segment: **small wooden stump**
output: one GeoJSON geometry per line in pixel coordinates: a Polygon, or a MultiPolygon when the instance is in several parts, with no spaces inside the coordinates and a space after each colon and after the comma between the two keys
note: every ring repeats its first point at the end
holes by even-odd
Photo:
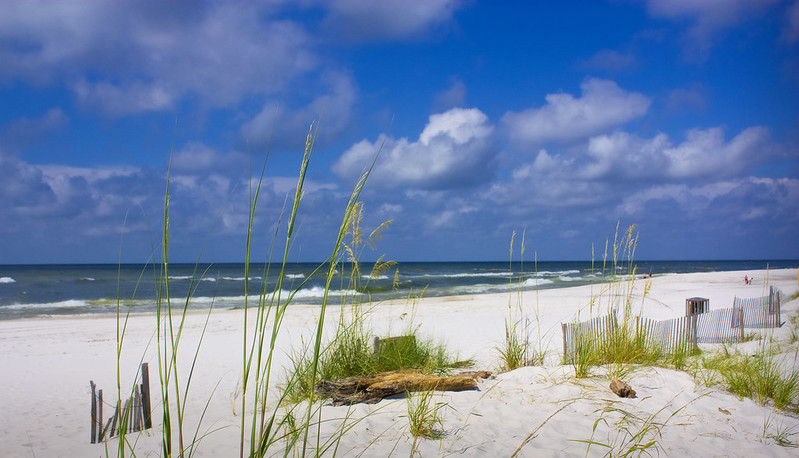
{"type": "Polygon", "coordinates": [[[617,379],[613,379],[610,384],[610,389],[618,396],[624,398],[634,398],[636,395],[636,393],[628,384],[617,379]]]}

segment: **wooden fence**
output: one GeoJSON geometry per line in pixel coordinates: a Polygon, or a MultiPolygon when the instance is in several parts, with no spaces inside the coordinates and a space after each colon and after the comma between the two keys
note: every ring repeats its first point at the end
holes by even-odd
{"type": "MultiPolygon", "coordinates": [[[[670,353],[689,345],[696,347],[698,343],[713,343],[740,342],[745,338],[744,328],[781,327],[780,309],[781,291],[771,286],[768,296],[748,299],[734,298],[733,308],[710,310],[694,315],[675,318],[667,320],[655,320],[637,316],[634,331],[635,337],[643,335],[649,344],[662,348],[664,352],[670,353]]],[[[575,352],[581,339],[590,339],[595,342],[600,341],[619,329],[615,314],[612,313],[606,316],[594,318],[585,322],[562,323],[563,339],[563,355],[567,358],[575,352]]]]}
{"type": "Polygon", "coordinates": [[[657,320],[641,317],[636,317],[636,335],[643,335],[649,345],[655,346],[661,349],[666,353],[671,353],[681,348],[685,348],[689,346],[695,347],[697,343],[697,315],[691,315],[668,320],[657,320]]]}
{"type": "Polygon", "coordinates": [[[152,426],[149,377],[148,363],[141,363],[141,384],[135,385],[133,395],[120,406],[120,402],[117,402],[113,415],[106,420],[103,415],[103,389],[97,390],[96,384],[90,380],[92,394],[91,405],[91,443],[101,443],[106,437],[110,438],[121,434],[150,429],[152,426]]]}
{"type": "Polygon", "coordinates": [[[615,313],[611,313],[605,316],[598,317],[582,322],[566,323],[562,323],[564,357],[571,355],[576,351],[581,340],[590,340],[596,342],[615,332],[618,325],[617,319],[615,313]]]}
{"type": "Polygon", "coordinates": [[[733,307],[735,313],[733,313],[733,326],[738,327],[738,320],[742,320],[744,328],[766,328],[777,327],[781,326],[780,305],[781,290],[771,287],[768,296],[753,298],[734,298],[733,307]]]}

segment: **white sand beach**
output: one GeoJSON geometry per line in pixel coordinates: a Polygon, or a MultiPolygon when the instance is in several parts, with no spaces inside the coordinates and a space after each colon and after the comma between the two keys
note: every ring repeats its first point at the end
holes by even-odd
{"type": "MultiPolygon", "coordinates": [[[[444,402],[442,440],[419,439],[415,445],[420,456],[517,456],[602,456],[610,450],[600,445],[588,445],[589,441],[621,448],[631,445],[631,436],[644,429],[643,442],[658,441],[649,452],[666,456],[797,456],[797,449],[778,445],[775,435],[799,444],[799,417],[698,382],[687,372],[651,367],[638,368],[625,380],[637,391],[637,398],[620,399],[608,389],[609,380],[602,367],[595,368],[592,377],[576,379],[572,365],[561,365],[561,323],[605,314],[609,297],[605,292],[592,310],[588,305],[604,291],[601,285],[523,292],[521,306],[531,322],[540,325],[541,342],[549,351],[545,365],[500,373],[497,346],[503,342],[509,305],[517,308],[517,293],[422,299],[411,311],[404,302],[376,304],[368,320],[377,335],[399,334],[412,317],[420,336],[445,344],[462,358],[474,358],[474,369],[492,370],[496,376],[479,382],[479,390],[434,395],[434,402],[444,402]],[[630,412],[640,419],[623,423],[621,411],[630,412]]],[[[112,317],[63,317],[0,321],[0,410],[0,455],[10,457],[106,456],[103,444],[90,444],[90,379],[103,389],[107,400],[116,398],[116,319],[112,317]]],[[[799,313],[799,300],[787,301],[798,290],[796,269],[675,274],[654,277],[643,299],[644,280],[635,281],[633,311],[658,320],[684,315],[686,297],[708,297],[711,310],[732,307],[733,298],[765,296],[768,284],[783,290],[782,328],[750,330],[763,338],[729,347],[754,353],[764,343],[779,346],[784,370],[796,370],[799,344],[791,339],[795,329],[788,318],[799,313]],[[755,278],[752,285],[744,285],[744,274],[755,278]]],[[[208,407],[198,431],[202,438],[193,453],[197,456],[238,456],[241,414],[243,311],[213,311],[200,350],[186,408],[186,431],[193,436],[203,409],[208,407]]],[[[338,456],[409,456],[414,440],[408,431],[407,398],[397,398],[370,405],[323,406],[322,440],[332,434],[345,416],[352,425],[337,446],[338,456]]],[[[120,369],[123,391],[130,389],[140,360],[151,364],[155,428],[128,436],[138,456],[161,456],[157,356],[154,345],[155,315],[133,315],[125,332],[120,369]]],[[[312,335],[319,306],[296,305],[289,308],[278,340],[275,379],[281,379],[291,348],[298,349],[312,335]]],[[[186,379],[207,314],[190,313],[181,343],[180,376],[186,379]]],[[[327,330],[332,330],[338,308],[329,309],[327,330]]],[[[106,441],[111,455],[116,455],[117,438],[106,441]]],[[[700,346],[706,352],[721,347],[715,344],[700,346]]]]}

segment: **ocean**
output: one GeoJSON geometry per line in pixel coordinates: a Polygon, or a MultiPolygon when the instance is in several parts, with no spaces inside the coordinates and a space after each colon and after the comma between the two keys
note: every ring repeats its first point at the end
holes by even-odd
{"type": "MultiPolygon", "coordinates": [[[[357,296],[358,300],[372,302],[416,296],[433,297],[468,294],[501,293],[521,288],[525,290],[570,287],[605,281],[612,275],[630,275],[630,268],[626,265],[603,271],[601,263],[581,262],[540,262],[536,263],[482,262],[405,262],[395,265],[380,275],[370,276],[372,264],[362,262],[360,274],[352,275],[352,265],[339,264],[331,286],[330,303],[339,303],[343,297],[357,296]],[[357,276],[357,286],[350,280],[357,276]]],[[[156,308],[160,271],[160,265],[0,265],[0,320],[58,315],[115,314],[118,306],[133,313],[153,312],[156,308]]],[[[244,264],[169,264],[169,287],[173,305],[183,306],[190,296],[189,307],[193,309],[231,309],[244,307],[245,289],[244,264]]],[[[762,261],[635,261],[634,266],[637,275],[720,271],[740,271],[799,267],[799,260],[762,261]]],[[[292,303],[320,304],[324,291],[326,266],[314,274],[319,265],[310,263],[288,264],[283,280],[282,297],[296,291],[292,303]]],[[[276,289],[280,265],[251,264],[248,281],[250,304],[257,304],[257,296],[264,288],[270,296],[276,289]]]]}

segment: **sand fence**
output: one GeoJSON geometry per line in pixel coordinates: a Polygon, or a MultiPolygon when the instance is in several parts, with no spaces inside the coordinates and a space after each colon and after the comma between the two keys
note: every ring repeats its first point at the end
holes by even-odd
{"type": "Polygon", "coordinates": [[[149,371],[148,363],[142,363],[140,371],[141,383],[134,386],[133,393],[129,399],[117,402],[113,415],[106,420],[103,415],[103,389],[98,390],[94,382],[90,381],[92,393],[91,406],[91,444],[102,443],[104,439],[128,433],[150,429],[152,425],[150,397],[149,371]]]}
{"type": "Polygon", "coordinates": [[[581,322],[562,323],[564,359],[567,359],[575,354],[581,341],[597,342],[607,338],[617,332],[631,332],[634,338],[644,338],[648,344],[661,348],[666,353],[671,353],[689,346],[695,347],[700,343],[730,343],[741,342],[746,338],[744,328],[775,328],[781,326],[780,306],[782,291],[772,286],[767,296],[752,298],[742,298],[734,297],[733,308],[710,310],[706,300],[701,298],[687,299],[686,316],[665,320],[658,320],[642,317],[635,317],[635,324],[628,329],[620,329],[615,313],[581,322]]]}

